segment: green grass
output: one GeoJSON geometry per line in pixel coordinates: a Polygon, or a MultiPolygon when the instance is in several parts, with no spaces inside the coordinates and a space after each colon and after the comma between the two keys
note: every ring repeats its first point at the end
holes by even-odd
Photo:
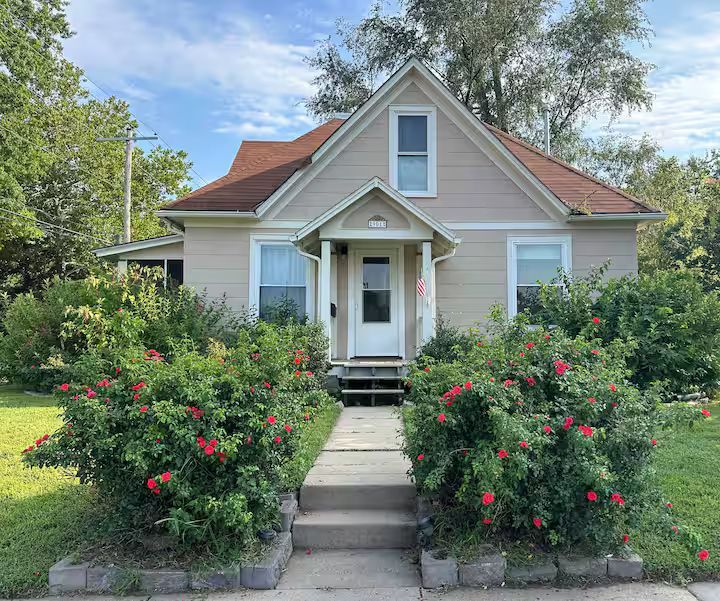
{"type": "Polygon", "coordinates": [[[93,532],[92,521],[93,496],[89,488],[80,484],[70,474],[54,469],[28,469],[20,461],[20,452],[41,435],[52,432],[59,426],[58,411],[51,397],[33,397],[25,394],[18,387],[0,386],[0,424],[3,432],[0,440],[0,596],[18,596],[44,593],[47,588],[47,573],[50,566],[76,548],[93,532]]]}
{"type": "Polygon", "coordinates": [[[655,468],[664,499],[673,504],[672,515],[676,517],[678,525],[683,526],[696,536],[702,547],[710,551],[710,558],[705,562],[699,561],[694,552],[664,528],[658,528],[652,515],[648,515],[642,528],[634,534],[631,543],[644,560],[646,569],[652,577],[682,582],[689,580],[716,578],[720,573],[720,405],[710,406],[713,415],[691,430],[663,433],[659,434],[655,468]]]}
{"type": "Polygon", "coordinates": [[[306,476],[320,453],[332,430],[342,410],[333,403],[318,413],[315,419],[314,427],[304,429],[298,443],[298,453],[287,463],[283,466],[282,477],[284,490],[291,491],[299,489],[306,476]]]}

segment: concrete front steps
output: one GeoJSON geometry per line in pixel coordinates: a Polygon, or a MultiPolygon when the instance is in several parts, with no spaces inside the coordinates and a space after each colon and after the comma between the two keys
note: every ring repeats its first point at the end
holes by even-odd
{"type": "Polygon", "coordinates": [[[413,547],[416,543],[415,486],[407,477],[409,463],[399,450],[399,419],[391,408],[348,408],[344,410],[328,443],[306,478],[300,491],[300,512],[293,525],[293,540],[296,548],[319,549],[400,549],[413,547]]]}

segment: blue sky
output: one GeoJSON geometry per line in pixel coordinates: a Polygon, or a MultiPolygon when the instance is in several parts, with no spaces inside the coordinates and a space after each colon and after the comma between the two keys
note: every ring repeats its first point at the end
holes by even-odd
{"type": "MultiPolygon", "coordinates": [[[[66,43],[65,52],[102,90],[88,84],[92,92],[103,99],[106,91],[129,100],[134,114],[158,132],[171,146],[188,151],[197,171],[206,181],[224,175],[242,139],[291,139],[314,126],[300,102],[311,93],[312,74],[302,60],[316,41],[334,31],[334,19],[341,17],[355,21],[366,13],[372,0],[164,0],[71,0],[68,10],[70,23],[77,35],[66,43]]],[[[615,130],[634,136],[648,133],[662,145],[666,153],[684,156],[720,145],[720,9],[717,0],[655,0],[646,6],[655,34],[651,47],[640,50],[643,57],[657,65],[650,78],[650,87],[656,98],[653,111],[621,117],[614,125],[615,130]]],[[[588,133],[599,133],[608,120],[602,118],[588,125],[588,133]]],[[[141,133],[150,133],[150,129],[142,126],[141,133]]]]}

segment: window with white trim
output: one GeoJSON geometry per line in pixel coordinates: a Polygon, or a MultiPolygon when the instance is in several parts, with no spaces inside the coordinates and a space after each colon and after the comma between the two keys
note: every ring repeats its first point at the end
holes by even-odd
{"type": "Polygon", "coordinates": [[[412,197],[435,196],[437,187],[436,128],[436,114],[435,107],[415,106],[390,106],[390,175],[391,185],[403,194],[412,197]]]}
{"type": "Polygon", "coordinates": [[[257,306],[260,317],[264,319],[271,317],[273,312],[281,308],[293,310],[298,318],[303,318],[309,311],[308,285],[309,269],[309,260],[298,253],[296,248],[292,244],[281,242],[258,242],[256,268],[257,288],[257,306]]]}
{"type": "MultiPolygon", "coordinates": [[[[538,309],[538,296],[541,283],[548,284],[556,280],[560,270],[569,272],[571,268],[570,261],[570,237],[525,237],[525,238],[508,238],[508,315],[513,316],[528,309],[533,313],[538,309]]],[[[558,289],[561,289],[561,284],[557,282],[558,289]]]]}

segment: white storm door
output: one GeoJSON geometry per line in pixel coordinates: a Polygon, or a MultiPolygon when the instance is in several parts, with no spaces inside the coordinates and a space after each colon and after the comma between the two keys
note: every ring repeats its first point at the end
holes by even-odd
{"type": "Polygon", "coordinates": [[[399,356],[399,334],[398,255],[397,251],[358,252],[354,277],[356,294],[355,305],[355,355],[363,357],[388,356],[399,356]]]}

